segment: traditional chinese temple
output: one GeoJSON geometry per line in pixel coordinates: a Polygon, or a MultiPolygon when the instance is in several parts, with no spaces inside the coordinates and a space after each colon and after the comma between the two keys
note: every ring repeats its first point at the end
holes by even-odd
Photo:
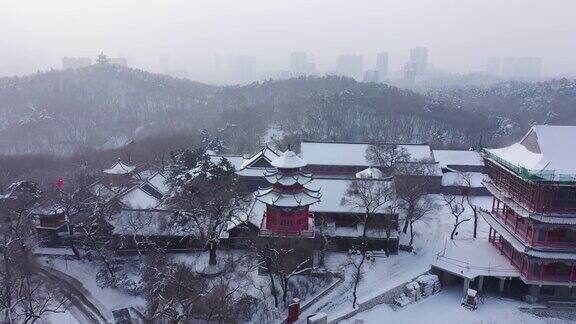
{"type": "Polygon", "coordinates": [[[554,126],[542,125],[533,127],[519,142],[503,148],[485,150],[485,159],[489,180],[484,183],[486,187],[494,197],[491,211],[482,213],[489,226],[489,240],[494,247],[500,251],[520,273],[520,279],[529,286],[531,296],[536,299],[573,299],[576,293],[573,286],[576,281],[576,126],[554,126]]]}

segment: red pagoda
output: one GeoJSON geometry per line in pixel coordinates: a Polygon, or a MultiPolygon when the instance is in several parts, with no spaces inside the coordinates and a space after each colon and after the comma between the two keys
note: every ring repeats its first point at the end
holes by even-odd
{"type": "Polygon", "coordinates": [[[576,290],[573,286],[576,281],[576,126],[534,126],[520,142],[504,148],[485,150],[486,167],[491,180],[484,184],[494,197],[491,212],[484,213],[484,218],[490,226],[489,241],[520,271],[520,280],[529,285],[533,299],[575,299],[576,290]]]}
{"type": "Polygon", "coordinates": [[[292,150],[288,150],[270,163],[275,168],[266,170],[264,175],[266,179],[272,186],[264,189],[259,189],[255,194],[256,199],[266,205],[266,209],[260,232],[260,236],[291,236],[314,237],[313,220],[312,214],[309,211],[309,206],[320,201],[321,196],[319,190],[313,190],[305,186],[312,180],[312,175],[301,170],[306,166],[306,162],[299,157],[292,150]]]}

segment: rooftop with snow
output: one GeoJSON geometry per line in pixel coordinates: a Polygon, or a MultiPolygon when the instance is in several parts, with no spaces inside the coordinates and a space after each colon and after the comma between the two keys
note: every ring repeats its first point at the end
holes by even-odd
{"type": "MultiPolygon", "coordinates": [[[[371,165],[366,159],[366,151],[369,146],[377,143],[362,143],[340,142],[328,142],[302,141],[301,146],[301,157],[310,165],[322,165],[353,166],[365,166],[367,167],[371,165]]],[[[405,149],[412,161],[428,160],[433,158],[429,144],[389,144],[405,149]]]]}
{"type": "Polygon", "coordinates": [[[519,142],[503,148],[490,149],[486,149],[489,158],[493,158],[496,162],[509,164],[512,166],[525,169],[529,172],[536,174],[548,174],[551,180],[561,180],[562,175],[576,175],[576,140],[576,126],[567,126],[537,125],[532,127],[524,137],[519,142]]]}

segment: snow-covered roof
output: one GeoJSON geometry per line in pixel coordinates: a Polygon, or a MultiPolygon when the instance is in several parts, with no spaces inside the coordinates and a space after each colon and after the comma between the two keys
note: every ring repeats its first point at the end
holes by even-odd
{"type": "Polygon", "coordinates": [[[487,149],[488,152],[516,166],[522,167],[533,172],[549,171],[553,171],[557,174],[563,174],[572,175],[576,174],[576,148],[576,126],[564,126],[538,125],[532,127],[528,133],[524,136],[520,142],[511,145],[507,147],[495,149],[487,149]]]}
{"type": "Polygon", "coordinates": [[[246,168],[236,171],[236,174],[240,176],[247,177],[264,177],[266,169],[256,168],[246,168]]]}
{"type": "Polygon", "coordinates": [[[269,205],[272,205],[280,207],[291,207],[306,206],[314,204],[318,202],[320,197],[321,196],[319,192],[310,191],[305,189],[303,192],[292,193],[288,193],[280,192],[271,187],[266,189],[260,189],[255,193],[256,199],[269,205]]]}
{"type": "Polygon", "coordinates": [[[120,200],[126,207],[136,209],[148,209],[157,207],[160,203],[160,200],[154,197],[138,186],[135,186],[123,194],[120,198],[120,200]]]}
{"type": "Polygon", "coordinates": [[[293,185],[297,183],[303,185],[307,184],[313,179],[311,173],[303,172],[301,171],[297,173],[285,174],[276,170],[267,170],[264,172],[264,176],[269,183],[274,184],[278,183],[285,186],[289,186],[293,185]]]}
{"type": "Polygon", "coordinates": [[[438,162],[442,168],[446,167],[449,165],[472,166],[483,166],[484,164],[483,160],[479,153],[475,151],[465,150],[433,150],[434,159],[438,162]]]}
{"type": "Polygon", "coordinates": [[[51,215],[56,215],[61,214],[65,212],[65,208],[57,202],[50,201],[48,202],[43,202],[38,204],[30,210],[32,214],[48,216],[51,215]]]}
{"type": "Polygon", "coordinates": [[[147,179],[148,184],[149,183],[163,195],[167,194],[169,190],[169,187],[167,183],[166,184],[167,179],[166,178],[162,173],[158,172],[154,174],[154,175],[147,179]]]}
{"type": "Polygon", "coordinates": [[[474,172],[448,172],[443,174],[442,179],[442,186],[468,186],[468,179],[472,188],[476,188],[483,187],[483,181],[488,180],[488,176],[482,173],[474,172]]]}
{"type": "Polygon", "coordinates": [[[295,154],[292,150],[288,150],[284,152],[279,156],[275,159],[271,161],[271,165],[277,168],[284,168],[288,169],[301,168],[306,166],[306,162],[295,154]]]}
{"type": "MultiPolygon", "coordinates": [[[[314,212],[331,213],[362,213],[363,210],[347,204],[342,204],[342,198],[344,198],[349,187],[352,181],[381,181],[382,184],[388,186],[392,185],[392,181],[372,180],[361,180],[339,179],[315,179],[306,186],[320,191],[322,195],[320,202],[310,206],[310,211],[314,212]]],[[[391,211],[387,208],[392,205],[391,201],[390,204],[385,205],[378,209],[378,212],[384,213],[388,213],[391,211]]]]}
{"type": "Polygon", "coordinates": [[[362,178],[367,179],[365,178],[374,179],[379,179],[383,177],[383,173],[378,169],[374,167],[368,167],[368,168],[361,171],[355,174],[356,178],[362,178]]]}
{"type": "MultiPolygon", "coordinates": [[[[242,219],[243,215],[236,218],[240,221],[243,221],[251,223],[257,227],[262,227],[262,221],[264,218],[264,213],[266,210],[266,204],[265,204],[257,199],[253,199],[250,204],[250,208],[246,214],[246,219],[242,219]]],[[[229,229],[237,225],[237,223],[231,226],[227,229],[229,229]]]]}
{"type": "Polygon", "coordinates": [[[111,217],[110,223],[113,227],[113,234],[122,235],[133,235],[135,234],[145,236],[183,236],[187,235],[186,231],[183,228],[171,225],[170,218],[174,213],[173,211],[153,210],[122,210],[121,212],[111,217]]]}
{"type": "Polygon", "coordinates": [[[439,251],[436,257],[432,262],[432,266],[443,270],[461,277],[467,278],[472,280],[479,276],[512,277],[519,277],[520,275],[517,269],[513,267],[505,256],[501,255],[500,251],[492,246],[486,239],[452,240],[446,239],[442,251],[439,251]]]}
{"type": "Polygon", "coordinates": [[[120,160],[119,160],[109,168],[102,171],[107,174],[113,174],[117,175],[122,174],[127,174],[135,170],[135,166],[130,166],[126,164],[125,164],[120,160]]]}
{"type": "Polygon", "coordinates": [[[223,159],[225,158],[227,160],[234,166],[235,170],[240,170],[245,160],[242,156],[236,155],[211,155],[210,158],[213,163],[218,163],[223,159]]]}
{"type": "MultiPolygon", "coordinates": [[[[301,157],[310,165],[354,166],[370,166],[370,164],[366,159],[366,150],[372,144],[366,143],[350,143],[328,142],[315,142],[303,141],[301,144],[301,157]]],[[[424,160],[432,158],[432,153],[428,144],[398,144],[397,147],[404,148],[409,155],[412,161],[424,160]]]]}
{"type": "Polygon", "coordinates": [[[256,153],[251,157],[248,159],[244,160],[242,164],[239,169],[244,169],[242,168],[250,167],[262,158],[268,162],[270,162],[269,163],[275,159],[279,156],[277,153],[267,146],[265,146],[265,147],[256,153]]]}

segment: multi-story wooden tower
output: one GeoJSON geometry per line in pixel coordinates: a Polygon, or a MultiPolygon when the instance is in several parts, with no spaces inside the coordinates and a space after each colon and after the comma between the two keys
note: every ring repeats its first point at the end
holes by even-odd
{"type": "Polygon", "coordinates": [[[267,205],[259,236],[293,236],[314,237],[313,221],[313,217],[309,210],[309,206],[315,203],[319,202],[321,196],[319,190],[313,190],[305,186],[312,180],[312,175],[301,170],[306,166],[306,162],[300,158],[292,150],[288,150],[270,163],[275,169],[265,170],[265,177],[271,185],[269,188],[261,189],[255,193],[256,199],[267,205]]]}
{"type": "Polygon", "coordinates": [[[504,148],[485,150],[486,167],[491,180],[484,184],[494,197],[491,212],[483,215],[490,226],[489,240],[520,271],[520,279],[531,287],[532,294],[538,297],[542,294],[554,299],[574,298],[576,291],[573,287],[576,281],[576,126],[534,126],[520,142],[504,148]]]}

